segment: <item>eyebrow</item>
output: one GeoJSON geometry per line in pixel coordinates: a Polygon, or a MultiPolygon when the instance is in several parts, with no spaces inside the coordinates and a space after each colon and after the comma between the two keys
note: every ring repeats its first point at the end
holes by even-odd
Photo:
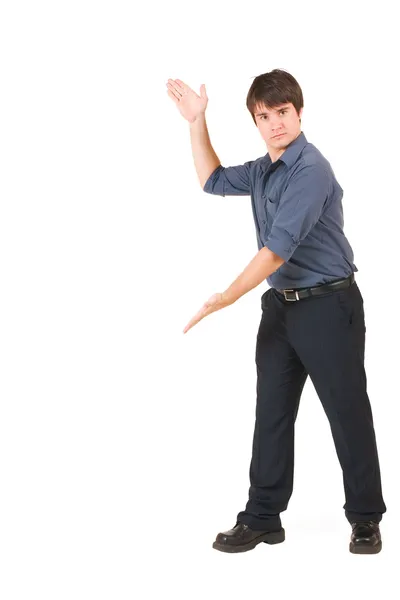
{"type": "MultiPolygon", "coordinates": [[[[274,110],[276,111],[274,112],[280,112],[280,111],[290,107],[290,105],[286,105],[274,110]]],[[[255,117],[256,116],[266,116],[269,114],[265,112],[260,112],[262,113],[256,113],[255,117]]]]}

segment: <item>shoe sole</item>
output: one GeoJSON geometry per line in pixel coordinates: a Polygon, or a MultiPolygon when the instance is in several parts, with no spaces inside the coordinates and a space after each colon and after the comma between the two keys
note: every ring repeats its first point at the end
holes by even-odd
{"type": "Polygon", "coordinates": [[[371,546],[366,544],[364,545],[355,544],[351,542],[350,541],[349,549],[351,553],[356,554],[376,554],[380,552],[382,548],[382,541],[381,541],[376,544],[377,545],[371,546]]]}
{"type": "Polygon", "coordinates": [[[237,546],[229,544],[221,544],[217,542],[214,542],[212,547],[217,550],[228,553],[235,553],[248,551],[254,549],[258,544],[263,542],[271,545],[280,543],[285,540],[285,531],[283,528],[277,532],[268,532],[259,536],[250,542],[246,544],[237,546]]]}

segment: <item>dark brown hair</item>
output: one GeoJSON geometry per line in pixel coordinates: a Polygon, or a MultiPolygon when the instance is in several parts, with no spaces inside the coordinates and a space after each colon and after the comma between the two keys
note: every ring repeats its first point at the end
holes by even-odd
{"type": "Polygon", "coordinates": [[[248,92],[246,101],[246,105],[253,118],[254,123],[256,124],[255,114],[257,106],[264,106],[271,109],[285,103],[292,103],[296,110],[297,115],[304,104],[302,90],[296,79],[286,71],[281,69],[275,69],[270,72],[256,76],[248,92]]]}

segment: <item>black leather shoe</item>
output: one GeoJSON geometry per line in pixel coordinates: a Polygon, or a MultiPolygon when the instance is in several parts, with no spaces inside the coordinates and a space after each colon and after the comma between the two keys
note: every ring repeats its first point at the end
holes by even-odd
{"type": "Polygon", "coordinates": [[[349,548],[351,553],[358,554],[373,554],[381,552],[382,545],[379,524],[373,521],[366,521],[364,522],[356,522],[352,523],[352,531],[350,544],[349,548]]]}
{"type": "Polygon", "coordinates": [[[283,542],[285,539],[285,532],[283,528],[278,531],[273,532],[265,531],[257,531],[253,530],[243,523],[237,523],[232,529],[218,534],[216,539],[213,544],[213,548],[224,552],[234,553],[247,551],[252,549],[258,544],[262,542],[270,544],[275,544],[283,542]]]}

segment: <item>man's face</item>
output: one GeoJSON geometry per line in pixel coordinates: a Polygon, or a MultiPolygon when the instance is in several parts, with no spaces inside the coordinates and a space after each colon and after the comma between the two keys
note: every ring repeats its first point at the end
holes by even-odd
{"type": "Polygon", "coordinates": [[[300,120],[303,108],[298,115],[292,103],[285,103],[273,108],[267,108],[264,106],[257,106],[255,112],[255,118],[257,126],[263,139],[266,143],[268,150],[274,153],[282,152],[301,132],[301,127],[300,120]]]}

